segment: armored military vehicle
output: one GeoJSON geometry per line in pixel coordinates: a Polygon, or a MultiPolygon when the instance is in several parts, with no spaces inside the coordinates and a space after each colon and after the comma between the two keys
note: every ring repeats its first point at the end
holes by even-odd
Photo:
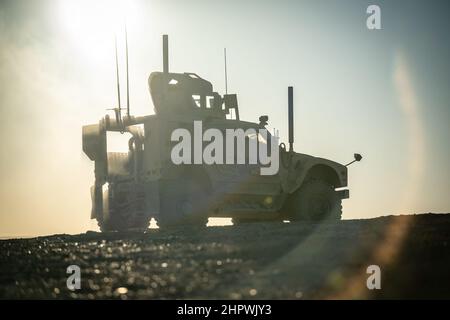
{"type": "MultiPolygon", "coordinates": [[[[179,127],[192,131],[194,121],[202,121],[203,127],[221,130],[232,129],[264,129],[269,117],[261,116],[258,122],[240,121],[236,94],[220,94],[214,91],[211,83],[194,73],[169,73],[168,52],[168,37],[163,35],[163,72],[152,72],[148,82],[155,115],[136,117],[130,115],[128,105],[126,115],[122,115],[120,105],[115,110],[115,118],[107,115],[96,124],[84,126],[82,132],[83,151],[95,164],[95,181],[91,189],[92,207],[91,218],[96,219],[102,231],[146,230],[152,217],[160,227],[189,224],[203,226],[207,223],[208,217],[231,217],[235,224],[257,221],[304,221],[337,220],[341,218],[341,200],[348,198],[347,181],[347,167],[329,160],[293,152],[293,95],[291,86],[288,90],[289,125],[289,150],[282,142],[279,146],[279,171],[273,175],[262,175],[258,173],[259,164],[175,164],[171,158],[171,151],[175,143],[171,138],[172,132],[179,127]],[[112,152],[107,149],[107,133],[111,131],[130,134],[127,153],[112,152]]],[[[269,132],[266,143],[273,137],[269,132]]],[[[355,154],[355,159],[359,162],[360,156],[355,154]]]]}

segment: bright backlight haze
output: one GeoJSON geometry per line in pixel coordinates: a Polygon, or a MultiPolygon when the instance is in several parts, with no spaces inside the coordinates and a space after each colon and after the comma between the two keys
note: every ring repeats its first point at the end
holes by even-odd
{"type": "Polygon", "coordinates": [[[259,115],[269,115],[269,129],[279,129],[281,141],[287,142],[287,86],[294,85],[295,117],[295,150],[345,163],[351,161],[354,151],[364,155],[362,162],[352,165],[349,170],[350,199],[344,201],[344,219],[366,218],[382,215],[450,211],[450,147],[448,141],[450,137],[450,47],[447,33],[450,27],[447,15],[450,5],[449,1],[394,1],[381,4],[382,30],[367,30],[366,23],[368,1],[102,1],[72,0],[10,1],[0,3],[0,72],[1,128],[0,237],[27,236],[60,233],[78,233],[97,229],[95,221],[90,221],[90,186],[94,179],[93,164],[81,151],[81,126],[96,122],[111,108],[117,106],[115,74],[114,40],[117,35],[123,98],[125,94],[124,28],[126,22],[129,42],[131,110],[134,115],[153,114],[153,106],[147,89],[147,78],[152,71],[162,70],[161,34],[169,34],[170,70],[176,72],[194,72],[212,82],[215,90],[224,94],[223,47],[228,49],[228,93],[238,93],[241,119],[257,122],[259,115]]]}

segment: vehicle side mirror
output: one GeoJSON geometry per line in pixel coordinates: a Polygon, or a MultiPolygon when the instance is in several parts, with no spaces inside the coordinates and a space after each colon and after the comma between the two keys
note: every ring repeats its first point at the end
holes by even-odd
{"type": "Polygon", "coordinates": [[[362,157],[362,155],[357,153],[355,153],[354,156],[354,160],[349,163],[345,165],[346,167],[352,164],[352,163],[361,161],[362,157]]]}

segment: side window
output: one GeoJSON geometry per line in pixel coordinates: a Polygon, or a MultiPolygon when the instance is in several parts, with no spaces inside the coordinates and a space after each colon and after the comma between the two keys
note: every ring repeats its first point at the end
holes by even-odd
{"type": "Polygon", "coordinates": [[[200,95],[192,95],[192,97],[196,105],[196,106],[200,108],[201,107],[201,103],[200,99],[201,99],[200,95]]]}
{"type": "Polygon", "coordinates": [[[212,96],[206,96],[206,108],[210,109],[213,108],[214,104],[214,97],[212,96]]]}

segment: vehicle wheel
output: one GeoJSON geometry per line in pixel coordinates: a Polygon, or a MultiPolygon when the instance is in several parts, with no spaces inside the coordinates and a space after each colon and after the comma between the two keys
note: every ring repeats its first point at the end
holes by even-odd
{"type": "Polygon", "coordinates": [[[208,219],[208,207],[209,192],[200,183],[187,179],[183,181],[164,181],[160,195],[161,207],[161,212],[157,220],[158,227],[167,227],[181,225],[201,226],[202,227],[206,226],[208,219]]]}
{"type": "Polygon", "coordinates": [[[150,223],[150,219],[144,212],[143,201],[129,201],[130,193],[132,192],[112,192],[109,190],[105,190],[103,194],[103,214],[101,217],[97,217],[98,224],[102,232],[110,232],[114,231],[123,232],[145,232],[148,228],[150,223]]]}
{"type": "Polygon", "coordinates": [[[333,186],[322,180],[313,179],[304,183],[297,191],[293,193],[289,201],[288,207],[289,217],[291,221],[311,221],[334,220],[340,220],[342,212],[341,200],[335,190],[333,186]]]}

